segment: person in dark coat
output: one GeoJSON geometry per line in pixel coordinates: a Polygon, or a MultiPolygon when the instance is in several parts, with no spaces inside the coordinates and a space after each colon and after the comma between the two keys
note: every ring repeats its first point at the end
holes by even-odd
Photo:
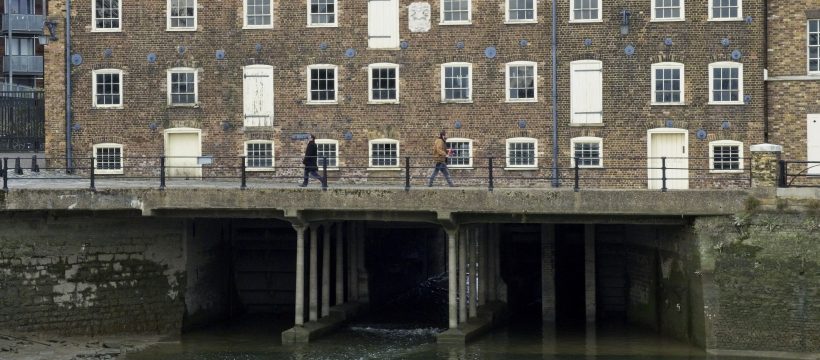
{"type": "Polygon", "coordinates": [[[303,182],[298,186],[303,187],[307,186],[310,177],[314,178],[318,180],[324,185],[325,179],[318,174],[317,155],[318,150],[315,141],[315,135],[310,134],[309,141],[306,148],[304,157],[302,162],[304,165],[304,178],[303,182]]]}

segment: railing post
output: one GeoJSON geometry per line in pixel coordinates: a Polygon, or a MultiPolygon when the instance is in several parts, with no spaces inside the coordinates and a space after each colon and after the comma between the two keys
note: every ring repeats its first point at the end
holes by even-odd
{"type": "Polygon", "coordinates": [[[409,191],[410,189],[410,157],[406,157],[405,162],[405,191],[409,191]]]}
{"type": "Polygon", "coordinates": [[[3,182],[3,190],[4,192],[8,192],[8,158],[3,158],[3,162],[2,166],[3,166],[2,172],[3,182]]]}
{"type": "Polygon", "coordinates": [[[165,156],[163,155],[164,156],[160,156],[160,190],[164,190],[166,186],[166,176],[165,172],[166,168],[165,163],[165,156]]]}
{"type": "Polygon", "coordinates": [[[493,157],[489,157],[488,160],[488,181],[489,179],[488,187],[488,191],[493,191],[494,189],[493,165],[493,157]]]}
{"type": "Polygon", "coordinates": [[[323,176],[322,183],[322,190],[326,192],[328,187],[327,182],[327,156],[323,156],[323,162],[322,166],[323,170],[322,178],[323,176]]]}
{"type": "Polygon", "coordinates": [[[580,189],[579,184],[579,157],[575,157],[574,160],[574,191],[578,193],[580,189]]]}
{"type": "Polygon", "coordinates": [[[94,157],[91,157],[90,170],[90,190],[92,191],[96,191],[95,184],[95,161],[94,157]]]}
{"type": "Polygon", "coordinates": [[[39,172],[39,165],[37,164],[38,160],[37,156],[36,154],[32,156],[32,162],[31,171],[34,172],[39,172]]]}
{"type": "Polygon", "coordinates": [[[666,169],[667,171],[666,164],[666,157],[661,157],[662,163],[662,168],[661,166],[662,174],[662,189],[661,187],[662,192],[666,192],[667,190],[667,180],[666,169]]]}
{"type": "Polygon", "coordinates": [[[778,187],[779,187],[783,188],[788,187],[787,182],[787,164],[785,160],[778,160],[778,187]]]}
{"type": "Polygon", "coordinates": [[[17,157],[15,160],[15,173],[18,175],[23,175],[23,171],[21,165],[20,157],[17,157]]]}
{"type": "Polygon", "coordinates": [[[245,156],[241,156],[241,187],[239,187],[243,190],[247,188],[246,181],[246,158],[245,156]]]}

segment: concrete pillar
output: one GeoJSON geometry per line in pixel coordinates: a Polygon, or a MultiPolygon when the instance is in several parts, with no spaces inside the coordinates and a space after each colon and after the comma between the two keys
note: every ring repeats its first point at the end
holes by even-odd
{"type": "Polygon", "coordinates": [[[596,320],[596,280],[595,257],[595,224],[586,224],[584,228],[585,256],[585,269],[586,319],[587,323],[594,323],[596,320]]]}
{"type": "Polygon", "coordinates": [[[477,313],[477,302],[478,298],[477,293],[477,283],[478,279],[477,272],[477,254],[476,250],[477,242],[477,227],[474,226],[467,230],[469,234],[468,241],[468,248],[469,252],[468,256],[469,270],[469,294],[468,298],[469,302],[469,317],[472,318],[476,317],[477,313]]]}
{"type": "Polygon", "coordinates": [[[322,285],[321,296],[322,300],[321,307],[321,317],[329,316],[330,300],[330,245],[331,223],[327,223],[322,226],[323,230],[322,252],[322,285]]]}
{"type": "Polygon", "coordinates": [[[498,268],[495,260],[497,256],[498,248],[497,238],[498,230],[498,224],[491,224],[488,229],[487,248],[488,265],[487,278],[488,283],[487,292],[488,301],[492,302],[497,300],[497,278],[498,268]]]}
{"type": "Polygon", "coordinates": [[[487,267],[488,262],[487,253],[488,248],[486,243],[488,226],[483,225],[479,227],[477,235],[478,247],[478,255],[479,259],[478,272],[479,279],[478,280],[478,305],[486,305],[487,301],[487,289],[488,280],[486,275],[488,274],[487,267]]]}
{"type": "Polygon", "coordinates": [[[770,144],[759,144],[750,146],[750,151],[752,155],[752,159],[751,163],[752,169],[752,187],[775,187],[779,178],[778,162],[781,158],[782,151],[782,146],[770,144]]]}
{"type": "Polygon", "coordinates": [[[466,298],[467,294],[466,289],[466,274],[467,252],[467,230],[462,230],[459,235],[459,267],[458,271],[459,291],[459,322],[466,322],[467,318],[467,307],[466,298]]]}
{"type": "Polygon", "coordinates": [[[555,238],[555,224],[541,224],[541,261],[542,317],[542,321],[546,323],[553,323],[556,321],[555,272],[555,260],[554,256],[555,238]]]}
{"type": "Polygon", "coordinates": [[[365,250],[366,242],[366,224],[362,222],[358,228],[359,229],[357,239],[358,242],[357,247],[358,277],[359,275],[359,302],[365,303],[369,303],[369,287],[368,283],[369,281],[366,266],[365,250]]]}
{"type": "Polygon", "coordinates": [[[335,259],[335,294],[334,305],[341,305],[344,301],[344,269],[343,265],[344,261],[344,250],[343,227],[343,223],[339,221],[336,225],[335,259]]]}
{"type": "Polygon", "coordinates": [[[358,227],[358,223],[354,222],[349,222],[348,235],[348,268],[349,272],[348,287],[348,297],[349,301],[358,301],[358,271],[357,252],[358,254],[357,245],[357,237],[356,228],[358,227]]]}
{"type": "Polygon", "coordinates": [[[456,295],[458,290],[457,282],[458,278],[457,263],[457,239],[458,229],[446,230],[447,235],[448,261],[448,311],[449,329],[456,329],[458,325],[458,315],[456,295]]]}
{"type": "Polygon", "coordinates": [[[296,273],[295,296],[295,326],[301,326],[304,324],[304,272],[305,268],[304,253],[304,236],[305,226],[293,225],[293,227],[296,232],[297,237],[296,250],[296,273]]]}
{"type": "Polygon", "coordinates": [[[318,240],[317,233],[318,229],[318,225],[310,225],[310,258],[309,262],[310,266],[309,275],[309,320],[314,321],[318,320],[318,281],[317,244],[318,240]]]}

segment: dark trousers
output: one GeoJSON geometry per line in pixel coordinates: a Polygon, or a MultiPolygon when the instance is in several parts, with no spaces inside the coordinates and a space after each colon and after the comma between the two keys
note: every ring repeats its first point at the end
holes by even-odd
{"type": "Polygon", "coordinates": [[[303,181],[302,185],[307,185],[311,177],[318,180],[322,183],[324,183],[324,178],[318,174],[318,171],[314,169],[310,169],[306,168],[304,170],[303,181]]]}
{"type": "Polygon", "coordinates": [[[432,186],[435,179],[438,173],[441,172],[445,178],[449,186],[453,187],[453,182],[451,181],[446,163],[442,162],[437,162],[433,172],[429,179],[428,186],[432,186]]]}

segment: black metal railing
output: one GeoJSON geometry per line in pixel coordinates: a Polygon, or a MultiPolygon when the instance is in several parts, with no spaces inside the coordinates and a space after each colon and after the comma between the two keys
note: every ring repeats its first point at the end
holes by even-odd
{"type": "Polygon", "coordinates": [[[45,112],[43,91],[0,91],[0,151],[9,152],[19,152],[44,151],[45,125],[45,112]]]}
{"type": "Polygon", "coordinates": [[[784,188],[791,187],[820,187],[820,161],[806,161],[784,160],[778,161],[777,183],[778,187],[784,188]]]}
{"type": "MultiPolygon", "coordinates": [[[[38,188],[66,186],[75,188],[81,186],[94,190],[101,187],[157,187],[161,189],[184,186],[196,186],[197,182],[221,182],[220,186],[237,186],[241,189],[295,185],[303,181],[304,167],[301,163],[302,157],[280,157],[266,162],[244,156],[226,157],[203,156],[195,157],[146,157],[112,158],[74,157],[72,166],[66,166],[66,158],[32,158],[2,158],[3,189],[19,187],[38,188]],[[71,173],[65,173],[66,168],[74,169],[71,173]]],[[[497,188],[552,188],[555,182],[561,187],[579,191],[586,189],[649,189],[663,191],[682,189],[751,188],[752,178],[750,159],[739,160],[728,169],[715,169],[709,158],[629,157],[587,159],[583,158],[561,158],[557,180],[552,177],[551,158],[528,157],[511,159],[491,156],[471,158],[467,165],[449,167],[450,176],[457,186],[480,187],[492,191],[497,188]]],[[[368,186],[401,187],[405,189],[429,185],[435,164],[430,156],[406,156],[379,162],[365,156],[331,160],[319,158],[317,170],[323,181],[319,181],[319,188],[368,186]]],[[[445,184],[441,173],[435,180],[435,185],[445,184]]]]}

